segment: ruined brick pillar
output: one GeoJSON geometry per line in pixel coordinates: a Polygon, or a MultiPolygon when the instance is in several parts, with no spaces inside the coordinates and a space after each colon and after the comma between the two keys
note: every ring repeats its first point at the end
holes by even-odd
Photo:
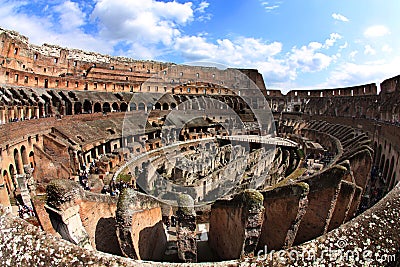
{"type": "Polygon", "coordinates": [[[0,124],[8,122],[6,120],[6,114],[4,113],[6,113],[4,109],[0,109],[0,124]]]}
{"type": "Polygon", "coordinates": [[[297,234],[298,228],[303,217],[306,212],[308,204],[307,196],[309,192],[309,185],[303,182],[303,183],[292,184],[280,186],[268,191],[261,192],[264,197],[265,216],[258,245],[258,251],[263,250],[264,252],[274,250],[291,247],[297,234]]]}
{"type": "Polygon", "coordinates": [[[62,237],[62,238],[82,247],[89,249],[92,249],[88,234],[83,226],[81,219],[79,202],[83,193],[82,190],[78,184],[68,179],[59,179],[57,180],[53,180],[46,188],[47,195],[46,210],[49,214],[50,220],[53,227],[62,237]]]}
{"type": "Polygon", "coordinates": [[[35,106],[37,107],[34,107],[34,116],[37,118],[39,118],[40,113],[39,112],[39,107],[35,106]]]}
{"type": "Polygon", "coordinates": [[[182,261],[187,262],[197,262],[197,252],[196,229],[196,214],[194,208],[194,202],[191,196],[182,194],[178,199],[178,203],[179,207],[177,213],[177,240],[178,256],[182,261]]]}
{"type": "Polygon", "coordinates": [[[9,108],[9,119],[14,119],[15,117],[15,116],[14,112],[15,114],[13,106],[10,110],[9,108]]]}
{"type": "Polygon", "coordinates": [[[29,107],[27,110],[26,118],[27,116],[27,118],[31,118],[32,116],[32,107],[29,107]]]}
{"type": "Polygon", "coordinates": [[[24,111],[23,107],[18,107],[17,113],[18,113],[17,117],[21,119],[22,118],[24,117],[24,111]]]}
{"type": "Polygon", "coordinates": [[[223,260],[231,260],[249,256],[254,256],[260,236],[264,218],[264,208],[263,203],[264,199],[262,194],[255,190],[247,190],[235,196],[230,200],[218,200],[212,205],[210,218],[209,245],[212,250],[223,260]]]}
{"type": "Polygon", "coordinates": [[[141,260],[146,260],[161,261],[164,254],[167,243],[167,239],[162,222],[162,215],[160,203],[153,198],[144,194],[142,194],[130,188],[125,188],[121,193],[118,200],[116,215],[117,229],[117,237],[123,255],[130,258],[141,260]]]}

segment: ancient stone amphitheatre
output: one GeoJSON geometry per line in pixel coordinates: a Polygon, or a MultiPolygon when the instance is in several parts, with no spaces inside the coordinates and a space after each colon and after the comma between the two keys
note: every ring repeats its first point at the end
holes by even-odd
{"type": "Polygon", "coordinates": [[[400,178],[399,156],[400,150],[400,75],[380,82],[380,93],[375,83],[343,88],[304,90],[291,90],[286,94],[266,88],[261,74],[256,69],[238,69],[197,66],[115,57],[50,45],[35,46],[17,32],[1,29],[0,104],[0,151],[1,155],[0,192],[0,261],[2,266],[197,266],[325,265],[347,265],[395,266],[400,253],[400,189],[398,185],[400,178]]]}

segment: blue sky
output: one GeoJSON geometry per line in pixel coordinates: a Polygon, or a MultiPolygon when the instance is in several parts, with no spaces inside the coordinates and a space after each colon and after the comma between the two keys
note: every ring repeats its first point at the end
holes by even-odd
{"type": "Polygon", "coordinates": [[[387,78],[400,74],[400,29],[399,24],[400,4],[398,0],[257,0],[196,0],[188,1],[124,0],[90,0],[86,1],[56,0],[51,1],[33,0],[12,1],[0,0],[0,27],[15,30],[28,37],[32,43],[40,45],[44,43],[56,44],[61,46],[138,59],[150,59],[180,63],[199,61],[214,62],[231,67],[256,68],[262,73],[267,87],[284,90],[304,88],[335,88],[382,81],[387,78]]]}

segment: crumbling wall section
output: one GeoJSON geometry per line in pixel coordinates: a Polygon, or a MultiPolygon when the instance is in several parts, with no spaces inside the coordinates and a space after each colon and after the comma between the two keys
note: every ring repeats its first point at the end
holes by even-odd
{"type": "MultiPolygon", "coordinates": [[[[117,199],[111,196],[91,193],[83,190],[76,182],[66,179],[53,180],[46,188],[47,194],[47,201],[45,207],[50,219],[52,225],[56,232],[65,239],[82,246],[95,248],[100,251],[121,255],[116,236],[115,217],[116,205],[117,199]]],[[[43,226],[48,227],[48,220],[41,216],[41,222],[43,226]]]]}
{"type": "Polygon", "coordinates": [[[307,183],[310,188],[308,196],[308,206],[306,214],[302,219],[294,243],[296,245],[308,241],[321,235],[327,232],[327,229],[334,210],[340,189],[341,182],[346,172],[346,168],[339,165],[336,165],[312,177],[303,180],[303,182],[307,183]]]}
{"type": "Polygon", "coordinates": [[[48,200],[46,208],[54,229],[65,239],[73,243],[86,248],[92,248],[90,244],[89,237],[82,223],[79,213],[80,208],[78,202],[80,199],[82,194],[81,189],[77,184],[72,181],[64,179],[65,180],[54,180],[46,188],[48,200]]]}
{"type": "Polygon", "coordinates": [[[43,151],[42,149],[35,145],[34,144],[35,157],[35,161],[41,163],[36,165],[35,170],[33,174],[36,181],[40,183],[48,183],[54,179],[67,179],[70,177],[71,171],[65,166],[61,163],[53,160],[52,156],[43,151]]]}
{"type": "Polygon", "coordinates": [[[308,202],[307,196],[309,192],[309,185],[306,183],[297,183],[299,184],[288,185],[276,188],[272,190],[262,192],[264,199],[265,215],[260,237],[258,244],[258,248],[264,250],[276,250],[284,248],[291,247],[295,239],[300,222],[307,210],[308,202]]]}
{"type": "Polygon", "coordinates": [[[242,193],[235,196],[230,200],[218,200],[212,205],[210,218],[209,245],[221,259],[225,260],[241,258],[247,256],[253,256],[257,247],[258,242],[264,218],[263,195],[257,191],[253,190],[247,190],[242,193]]]}
{"type": "Polygon", "coordinates": [[[161,206],[156,200],[149,196],[140,193],[130,188],[126,188],[121,193],[118,201],[116,214],[117,228],[117,236],[123,255],[134,259],[151,260],[160,260],[165,250],[167,241],[164,229],[162,223],[162,217],[161,206]]]}
{"type": "Polygon", "coordinates": [[[197,254],[196,217],[196,213],[194,207],[194,202],[191,196],[182,194],[178,197],[178,201],[177,222],[178,220],[177,229],[177,241],[178,255],[179,259],[185,262],[197,262],[197,254]]]}

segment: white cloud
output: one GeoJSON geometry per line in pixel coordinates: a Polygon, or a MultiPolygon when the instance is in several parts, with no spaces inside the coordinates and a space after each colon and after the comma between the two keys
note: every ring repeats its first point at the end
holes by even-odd
{"type": "Polygon", "coordinates": [[[350,51],[349,58],[353,61],[354,61],[356,56],[358,53],[358,51],[352,51],[351,53],[350,51]]]}
{"type": "Polygon", "coordinates": [[[202,13],[204,13],[206,8],[208,8],[210,4],[208,2],[204,1],[202,1],[196,9],[195,11],[202,13]]]}
{"type": "Polygon", "coordinates": [[[337,41],[337,40],[342,39],[342,36],[340,34],[336,33],[331,33],[330,36],[330,38],[325,41],[325,45],[324,46],[325,48],[329,48],[333,46],[337,41]]]}
{"type": "Polygon", "coordinates": [[[294,47],[286,54],[282,54],[282,43],[278,42],[269,43],[259,39],[241,37],[234,39],[219,39],[214,42],[209,42],[205,36],[181,36],[177,38],[174,48],[177,51],[181,52],[183,57],[190,61],[196,60],[217,62],[234,67],[253,68],[257,68],[263,75],[265,80],[273,84],[286,84],[291,81],[295,81],[299,73],[315,72],[324,70],[341,57],[340,53],[329,55],[325,53],[325,49],[331,48],[334,44],[341,36],[337,34],[331,34],[329,38],[323,43],[317,42],[312,42],[300,48],[294,47]]]}
{"type": "Polygon", "coordinates": [[[282,44],[278,42],[266,43],[259,39],[240,37],[234,40],[226,39],[218,39],[215,43],[211,43],[203,36],[183,36],[177,38],[174,48],[182,53],[188,60],[197,60],[201,59],[222,62],[229,64],[240,65],[245,65],[256,60],[265,59],[273,56],[281,52],[282,48],[282,44]]]}
{"type": "Polygon", "coordinates": [[[346,49],[348,47],[348,43],[347,40],[344,44],[339,47],[340,50],[346,49]]]}
{"type": "Polygon", "coordinates": [[[369,45],[365,45],[364,48],[364,54],[367,55],[375,55],[376,53],[376,51],[369,45]]]}
{"type": "Polygon", "coordinates": [[[382,81],[387,78],[393,76],[398,75],[398,67],[400,64],[400,57],[396,57],[388,61],[383,61],[385,60],[363,63],[365,64],[357,64],[348,62],[338,65],[335,70],[331,72],[329,77],[325,85],[328,87],[335,87],[350,86],[372,82],[382,81]]]}
{"type": "Polygon", "coordinates": [[[261,4],[267,12],[270,12],[280,7],[281,2],[277,1],[273,1],[273,3],[265,1],[261,1],[261,4]]]}
{"type": "Polygon", "coordinates": [[[367,28],[364,32],[364,36],[368,38],[372,38],[385,36],[390,34],[390,30],[385,26],[381,25],[377,25],[367,28]]]}
{"type": "Polygon", "coordinates": [[[77,3],[69,1],[66,1],[54,7],[54,11],[58,13],[60,17],[60,23],[63,30],[64,31],[69,31],[72,29],[74,29],[84,25],[86,15],[82,12],[77,3]]]}
{"type": "Polygon", "coordinates": [[[139,42],[151,44],[163,43],[165,45],[170,45],[174,39],[181,34],[179,27],[184,25],[193,19],[193,11],[191,2],[181,4],[177,2],[159,2],[152,0],[137,0],[133,1],[115,0],[98,0],[92,14],[92,18],[98,22],[100,30],[100,35],[104,38],[112,40],[127,40],[133,42],[139,42]]]}
{"type": "MultiPolygon", "coordinates": [[[[103,41],[94,36],[85,33],[80,27],[84,21],[76,16],[83,16],[79,8],[73,2],[65,1],[66,13],[71,14],[71,19],[61,15],[59,21],[52,15],[47,15],[43,16],[28,14],[21,11],[31,2],[21,1],[0,1],[0,25],[5,28],[17,31],[23,35],[29,37],[29,41],[34,44],[40,45],[46,43],[55,44],[71,48],[77,48],[89,51],[95,50],[102,53],[112,53],[112,46],[108,43],[103,41]],[[69,24],[68,30],[63,29],[69,24]],[[73,22],[72,18],[76,18],[73,22]]],[[[50,7],[46,4],[40,12],[44,13],[50,10],[55,11],[57,6],[50,7]]],[[[62,1],[52,2],[62,7],[62,1]]]]}
{"type": "Polygon", "coordinates": [[[382,48],[382,52],[389,53],[391,53],[393,51],[392,47],[386,44],[386,46],[385,44],[382,48]]]}
{"type": "Polygon", "coordinates": [[[332,16],[333,19],[344,22],[349,22],[349,19],[343,15],[342,15],[338,13],[333,13],[332,16]]]}
{"type": "Polygon", "coordinates": [[[203,0],[195,10],[198,14],[197,20],[200,21],[205,21],[210,20],[212,16],[211,13],[207,13],[206,10],[206,8],[208,8],[210,4],[208,2],[204,1],[203,0]]]}
{"type": "Polygon", "coordinates": [[[289,63],[293,68],[298,69],[302,72],[314,72],[322,70],[326,68],[331,64],[332,58],[329,56],[320,52],[316,51],[322,47],[321,43],[312,42],[307,46],[303,46],[299,49],[295,47],[291,49],[291,54],[289,57],[289,63]]]}

